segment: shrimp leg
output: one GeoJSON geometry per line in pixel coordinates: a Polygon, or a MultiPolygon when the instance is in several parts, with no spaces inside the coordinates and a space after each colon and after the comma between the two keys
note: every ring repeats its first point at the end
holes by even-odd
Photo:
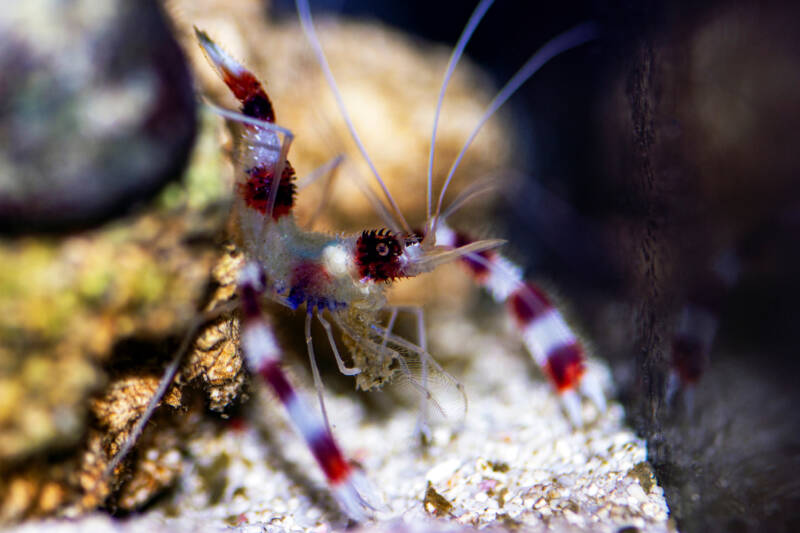
{"type": "MultiPolygon", "coordinates": [[[[595,377],[585,372],[585,361],[584,348],[559,311],[541,288],[529,281],[524,281],[521,268],[494,250],[466,254],[461,260],[477,283],[489,291],[497,302],[504,302],[518,327],[527,350],[560,395],[565,410],[573,425],[579,427],[584,423],[581,411],[579,391],[593,402],[602,413],[607,406],[601,385],[595,377]]],[[[474,240],[453,230],[440,220],[437,229],[436,242],[440,245],[456,248],[474,240]]]]}
{"type": "Polygon", "coordinates": [[[314,410],[310,409],[291,384],[281,367],[280,350],[272,330],[262,315],[259,299],[266,288],[261,268],[257,262],[251,261],[240,271],[239,290],[243,315],[243,328],[242,339],[246,362],[251,371],[262,378],[283,404],[296,430],[303,438],[312,454],[322,470],[333,494],[346,514],[356,522],[366,521],[371,506],[365,498],[367,489],[363,476],[349,465],[324,421],[314,410]]]}

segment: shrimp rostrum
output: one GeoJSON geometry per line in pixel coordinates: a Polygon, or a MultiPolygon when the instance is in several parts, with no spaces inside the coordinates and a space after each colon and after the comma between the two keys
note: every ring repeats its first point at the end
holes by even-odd
{"type": "MultiPolygon", "coordinates": [[[[392,332],[394,310],[388,325],[381,325],[382,313],[387,310],[386,288],[394,281],[430,272],[443,263],[462,261],[499,301],[509,301],[509,311],[517,318],[526,344],[564,398],[566,409],[574,423],[580,424],[580,401],[575,391],[584,389],[599,407],[603,404],[602,394],[596,387],[583,385],[583,350],[561,317],[538,288],[522,279],[521,270],[496,252],[501,240],[473,240],[446,227],[446,216],[477,193],[466,193],[442,211],[442,199],[459,161],[481,126],[508,97],[549,58],[592,38],[593,28],[583,25],[558,37],[535,54],[494,100],[452,167],[433,210],[431,169],[436,126],[433,133],[428,173],[427,218],[418,230],[412,230],[366,154],[347,114],[313,27],[308,3],[297,1],[301,22],[356,142],[368,162],[387,201],[372,200],[388,227],[365,230],[355,235],[332,235],[308,230],[298,225],[292,212],[296,193],[295,172],[287,157],[293,135],[278,125],[271,101],[256,77],[198,29],[197,38],[211,64],[241,104],[240,112],[217,110],[229,119],[235,132],[237,171],[233,216],[246,262],[239,275],[238,288],[241,311],[243,355],[252,374],[261,376],[287,409],[287,413],[323,471],[331,490],[345,512],[356,521],[365,519],[372,499],[360,473],[351,467],[332,436],[322,400],[321,382],[315,366],[310,330],[315,317],[326,332],[341,372],[355,376],[357,385],[365,389],[380,385],[395,373],[403,373],[422,395],[423,402],[436,402],[428,391],[427,378],[433,373],[461,386],[441,369],[427,351],[422,335],[418,345],[392,332]],[[322,412],[307,406],[280,367],[281,350],[260,304],[266,298],[293,309],[304,308],[306,340],[322,412]],[[349,352],[347,361],[339,355],[332,327],[336,325],[349,352]],[[409,371],[409,359],[422,369],[421,373],[409,371]]],[[[438,116],[447,83],[469,38],[491,1],[480,2],[453,52],[439,99],[438,116]]]]}

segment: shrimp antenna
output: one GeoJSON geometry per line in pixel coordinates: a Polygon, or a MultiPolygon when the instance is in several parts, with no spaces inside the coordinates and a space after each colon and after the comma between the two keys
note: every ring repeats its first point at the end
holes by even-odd
{"type": "Polygon", "coordinates": [[[469,40],[486,12],[493,3],[494,0],[482,0],[475,9],[454,48],[451,55],[438,98],[435,114],[430,146],[429,160],[427,176],[427,197],[426,220],[430,221],[431,217],[432,189],[432,178],[434,158],[436,134],[444,96],[456,66],[462,55],[469,40]]]}
{"type": "Polygon", "coordinates": [[[545,64],[554,57],[570,49],[585,43],[595,38],[598,34],[598,28],[595,23],[589,22],[577,26],[557,36],[549,41],[531,56],[527,61],[496,95],[475,128],[471,133],[449,171],[439,196],[437,206],[432,225],[432,233],[434,233],[441,209],[444,196],[453,176],[465,153],[484,124],[513,94],[524,83],[545,64]]]}
{"type": "Polygon", "coordinates": [[[411,229],[387,187],[369,156],[354,126],[345,106],[340,92],[326,58],[318,37],[314,28],[308,0],[296,0],[296,5],[302,28],[314,51],[321,68],[336,100],[338,106],[353,139],[376,179],[405,231],[411,234],[411,229]]]}
{"type": "Polygon", "coordinates": [[[483,180],[481,181],[473,182],[460,193],[445,210],[440,216],[440,220],[447,220],[453,213],[459,209],[466,203],[478,196],[484,194],[491,192],[498,188],[497,184],[487,180],[483,180]]]}
{"type": "Polygon", "coordinates": [[[269,122],[251,117],[239,112],[228,110],[203,99],[202,103],[215,113],[231,121],[247,124],[282,134],[288,139],[294,139],[294,135],[291,130],[269,122]]]}

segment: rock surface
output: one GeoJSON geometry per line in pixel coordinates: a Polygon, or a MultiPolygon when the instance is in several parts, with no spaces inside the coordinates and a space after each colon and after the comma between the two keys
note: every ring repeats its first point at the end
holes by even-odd
{"type": "MultiPolygon", "coordinates": [[[[379,522],[366,526],[371,530],[387,527],[429,531],[442,529],[499,527],[507,530],[614,531],[631,526],[643,531],[673,531],[661,488],[656,483],[646,459],[646,445],[624,426],[622,407],[614,402],[604,415],[585,403],[584,414],[591,422],[584,428],[573,431],[548,385],[527,362],[527,356],[503,338],[502,321],[488,320],[489,327],[481,328],[456,316],[434,316],[431,331],[433,347],[453,367],[458,367],[470,399],[465,417],[434,425],[430,446],[421,450],[414,431],[419,410],[390,388],[371,403],[351,394],[328,394],[327,403],[336,434],[349,454],[364,470],[384,506],[375,514],[379,522]]],[[[197,419],[193,434],[185,444],[184,468],[175,492],[143,515],[119,523],[95,517],[81,523],[101,531],[135,531],[153,526],[156,530],[323,531],[342,528],[347,524],[326,492],[323,481],[306,449],[287,425],[279,405],[267,395],[258,395],[259,401],[251,402],[245,420],[224,426],[197,419]]],[[[609,377],[605,365],[592,360],[589,371],[598,374],[609,387],[609,377]]],[[[297,382],[306,382],[303,368],[294,368],[297,382]]],[[[75,526],[50,523],[53,532],[75,526]]]]}

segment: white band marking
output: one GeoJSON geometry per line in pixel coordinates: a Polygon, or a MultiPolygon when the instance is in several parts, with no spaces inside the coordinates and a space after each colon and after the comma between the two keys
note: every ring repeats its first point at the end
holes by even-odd
{"type": "Polygon", "coordinates": [[[577,340],[565,322],[559,311],[555,309],[550,309],[544,314],[534,320],[522,329],[522,334],[526,347],[539,366],[545,367],[549,355],[553,350],[565,345],[577,342],[577,340]]]}

